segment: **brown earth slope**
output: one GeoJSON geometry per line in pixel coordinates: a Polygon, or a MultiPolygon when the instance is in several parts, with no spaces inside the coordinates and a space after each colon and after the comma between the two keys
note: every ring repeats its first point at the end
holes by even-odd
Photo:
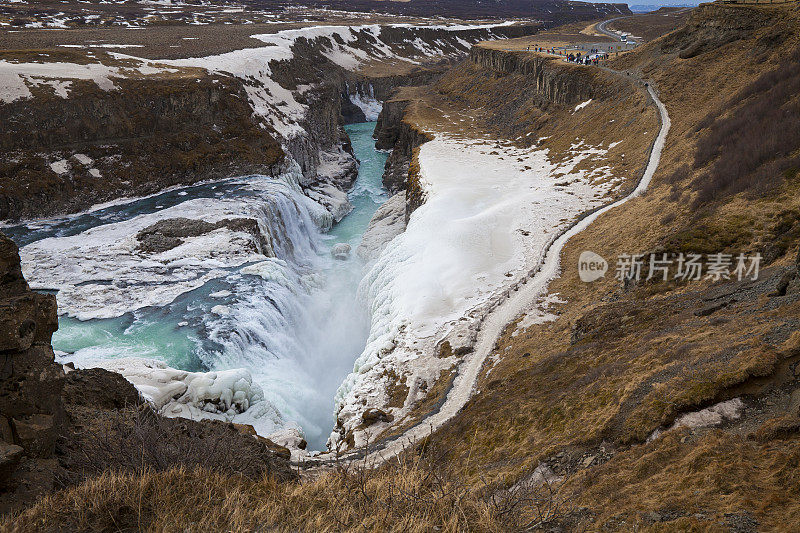
{"type": "Polygon", "coordinates": [[[562,256],[563,275],[549,287],[564,302],[549,309],[557,319],[517,331],[511,326],[496,348],[502,357],[480,386],[482,391],[454,422],[430,441],[454,452],[448,460],[462,461],[467,454],[482,458],[469,475],[503,485],[522,479],[542,463],[560,479],[558,498],[571,504],[572,514],[561,517],[571,524],[582,522],[591,529],[792,529],[797,526],[796,475],[791,473],[798,458],[798,383],[795,365],[800,357],[798,256],[800,140],[797,136],[800,115],[798,58],[800,21],[796,11],[710,5],[695,10],[685,27],[612,62],[612,67],[653,81],[673,120],[661,165],[646,195],[604,215],[567,245],[562,256]],[[758,280],[659,281],[623,282],[614,278],[615,261],[620,254],[663,255],[676,259],[678,253],[762,254],[762,270],[758,280]],[[712,427],[672,431],[645,444],[654,431],[667,429],[680,415],[737,397],[743,402],[740,411],[712,427]],[[610,270],[605,278],[588,285],[577,277],[578,255],[587,249],[609,259],[610,270]]]}

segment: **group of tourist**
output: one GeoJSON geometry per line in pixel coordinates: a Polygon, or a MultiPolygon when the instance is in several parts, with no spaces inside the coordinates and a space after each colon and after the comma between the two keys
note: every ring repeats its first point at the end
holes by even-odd
{"type": "Polygon", "coordinates": [[[579,64],[590,65],[597,66],[601,60],[608,59],[609,55],[608,53],[594,53],[591,55],[588,54],[584,56],[579,52],[575,53],[570,53],[565,56],[566,60],[572,62],[579,64]]]}
{"type": "Polygon", "coordinates": [[[561,50],[554,48],[546,48],[539,46],[527,46],[526,51],[532,51],[536,52],[562,56],[568,61],[576,64],[591,65],[597,66],[600,61],[608,59],[611,53],[602,51],[598,48],[593,48],[584,54],[580,52],[570,52],[566,50],[561,50]]]}

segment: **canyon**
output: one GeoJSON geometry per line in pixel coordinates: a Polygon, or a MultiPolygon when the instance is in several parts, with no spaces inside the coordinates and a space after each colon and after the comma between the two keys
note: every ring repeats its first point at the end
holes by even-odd
{"type": "Polygon", "coordinates": [[[448,22],[307,26],[252,33],[253,45],[202,56],[91,50],[4,51],[0,61],[0,117],[13,127],[2,132],[2,238],[3,321],[7,373],[3,387],[3,513],[28,505],[60,485],[65,488],[8,520],[1,527],[30,529],[67,511],[71,528],[173,529],[175,508],[212,529],[269,524],[279,529],[346,529],[479,530],[782,529],[793,523],[792,466],[797,454],[798,144],[790,125],[797,115],[797,34],[797,8],[714,4],[694,8],[685,18],[620,18],[619,27],[648,37],[635,50],[614,54],[598,66],[566,61],[556,50],[569,36],[590,34],[595,21],[448,22]],[[614,260],[627,254],[648,258],[719,254],[760,258],[753,277],[661,278],[646,260],[641,278],[614,275],[614,260]],[[214,486],[244,496],[234,508],[188,501],[214,486]],[[575,267],[588,250],[609,270],[593,282],[581,281],[575,267]],[[144,515],[129,512],[138,484],[148,487],[144,515]],[[146,470],[132,465],[126,446],[153,454],[146,470]],[[202,438],[217,450],[204,465],[192,443],[202,438]],[[102,502],[102,512],[83,510],[81,501],[102,502]],[[782,123],[785,136],[772,136],[768,123],[782,123]],[[100,454],[97,434],[112,435],[100,454]],[[164,455],[167,442],[181,453],[164,455]]]}

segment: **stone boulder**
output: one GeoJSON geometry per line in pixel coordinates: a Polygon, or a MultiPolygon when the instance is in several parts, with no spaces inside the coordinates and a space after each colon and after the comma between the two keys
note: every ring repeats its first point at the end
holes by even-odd
{"type": "Polygon", "coordinates": [[[143,403],[136,388],[120,374],[100,368],[92,368],[73,371],[67,374],[62,397],[66,405],[73,406],[83,406],[101,409],[118,409],[137,406],[143,403]]]}
{"type": "Polygon", "coordinates": [[[350,256],[351,248],[350,244],[344,243],[336,243],[331,249],[331,254],[335,259],[340,260],[346,260],[350,256]]]}

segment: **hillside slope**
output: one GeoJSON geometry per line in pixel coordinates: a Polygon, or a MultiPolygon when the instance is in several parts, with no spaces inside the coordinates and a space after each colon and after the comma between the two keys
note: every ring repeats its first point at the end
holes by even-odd
{"type": "Polygon", "coordinates": [[[796,479],[791,470],[798,453],[798,383],[795,368],[800,352],[797,316],[800,310],[798,184],[800,141],[796,134],[800,114],[798,57],[800,20],[796,10],[710,5],[695,9],[685,27],[611,62],[610,67],[652,81],[673,118],[661,166],[646,195],[606,214],[568,244],[562,256],[563,274],[549,289],[558,298],[510,327],[497,345],[498,362],[486,371],[475,399],[448,428],[435,434],[429,445],[459,452],[447,454],[450,462],[478,456],[484,466],[474,465],[469,474],[507,486],[537,471],[551,473],[559,500],[570,505],[556,522],[615,530],[638,528],[763,530],[792,528],[798,518],[791,488],[796,479]],[[731,279],[675,280],[678,254],[729,254],[731,279]],[[601,280],[586,284],[578,278],[579,255],[587,249],[609,260],[609,270],[601,280]],[[618,260],[625,255],[643,256],[641,281],[614,279],[618,260]],[[758,279],[732,275],[739,254],[762,257],[758,279]],[[650,257],[657,261],[666,253],[673,263],[666,282],[655,267],[650,281],[650,257]]]}

